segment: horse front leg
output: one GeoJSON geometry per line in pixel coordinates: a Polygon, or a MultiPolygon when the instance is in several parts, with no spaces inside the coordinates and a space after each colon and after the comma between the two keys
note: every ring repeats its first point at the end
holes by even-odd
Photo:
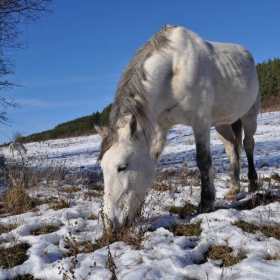
{"type": "Polygon", "coordinates": [[[212,161],[210,151],[210,132],[211,126],[200,122],[194,125],[193,128],[196,144],[196,157],[197,165],[200,171],[201,177],[201,200],[198,207],[198,213],[205,213],[214,211],[215,190],[213,181],[212,166],[212,161]]]}

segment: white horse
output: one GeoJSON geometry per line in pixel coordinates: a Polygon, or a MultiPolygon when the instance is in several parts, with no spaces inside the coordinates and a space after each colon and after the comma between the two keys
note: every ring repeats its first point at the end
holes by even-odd
{"type": "Polygon", "coordinates": [[[243,143],[248,162],[248,177],[250,182],[249,190],[257,188],[257,174],[255,170],[253,157],[254,145],[254,136],[257,126],[257,117],[260,106],[260,95],[258,79],[253,58],[249,52],[240,45],[205,41],[196,34],[182,27],[170,26],[164,26],[135,54],[123,73],[117,89],[110,117],[112,128],[96,127],[97,132],[103,137],[100,158],[104,176],[105,189],[104,198],[104,213],[107,220],[107,226],[111,226],[115,229],[132,221],[141,207],[146,193],[153,178],[156,163],[164,147],[168,131],[174,124],[184,124],[192,127],[196,144],[196,156],[197,164],[201,174],[201,199],[198,209],[199,213],[214,211],[215,190],[213,181],[212,164],[210,149],[210,132],[211,126],[215,126],[217,132],[225,146],[226,152],[229,157],[231,166],[230,185],[226,198],[231,199],[240,191],[239,175],[240,169],[240,155],[242,144],[242,126],[245,134],[243,143]]]}
{"type": "Polygon", "coordinates": [[[24,153],[25,155],[27,152],[27,150],[22,143],[17,142],[13,143],[10,143],[9,148],[10,153],[13,155],[14,158],[14,152],[15,150],[20,154],[24,153]]]}

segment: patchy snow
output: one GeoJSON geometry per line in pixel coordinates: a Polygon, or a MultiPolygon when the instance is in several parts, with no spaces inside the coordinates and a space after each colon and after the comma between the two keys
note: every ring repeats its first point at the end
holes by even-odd
{"type": "MultiPolygon", "coordinates": [[[[202,233],[198,236],[176,236],[166,228],[179,220],[179,216],[171,214],[166,210],[168,206],[183,206],[186,200],[196,205],[199,203],[200,186],[176,184],[176,192],[150,190],[146,197],[145,216],[151,218],[151,225],[155,230],[146,232],[141,249],[137,250],[123,242],[116,242],[110,245],[110,251],[114,261],[117,278],[138,280],[147,279],[263,279],[279,279],[280,271],[280,260],[266,260],[262,257],[267,254],[274,255],[280,254],[280,241],[272,237],[267,238],[259,231],[253,234],[243,231],[232,223],[239,220],[260,225],[280,224],[280,202],[273,202],[247,210],[234,209],[252,198],[253,194],[248,194],[246,184],[242,182],[243,190],[237,202],[228,202],[222,199],[228,188],[227,182],[229,169],[229,163],[222,144],[218,139],[214,129],[211,129],[211,147],[216,190],[219,209],[212,213],[190,216],[181,221],[193,224],[201,220],[202,233]],[[215,245],[226,245],[233,248],[233,255],[242,249],[247,257],[231,267],[219,267],[219,260],[204,259],[205,253],[209,247],[215,245]]],[[[78,241],[89,240],[93,243],[103,235],[102,221],[87,219],[91,214],[97,215],[102,208],[102,198],[85,198],[85,188],[70,195],[71,207],[62,209],[56,211],[48,208],[49,205],[41,205],[38,212],[29,212],[14,216],[0,217],[0,223],[4,225],[17,224],[16,228],[9,232],[0,235],[0,249],[15,245],[15,243],[27,242],[30,246],[28,253],[29,258],[22,264],[10,269],[0,269],[0,279],[11,279],[19,275],[31,274],[38,279],[62,279],[61,268],[71,268],[71,258],[63,257],[68,247],[67,237],[70,233],[78,241]],[[59,228],[56,232],[36,236],[30,235],[31,231],[50,224],[59,228]]],[[[80,178],[87,171],[100,170],[96,163],[101,138],[97,135],[92,136],[25,144],[29,154],[24,158],[28,165],[41,170],[51,167],[65,166],[74,172],[80,171],[80,178]]],[[[259,178],[266,178],[275,173],[280,174],[280,112],[262,114],[258,119],[258,128],[255,138],[255,161],[259,178]]],[[[191,128],[177,125],[169,132],[165,149],[158,164],[158,169],[183,171],[192,169],[196,173],[195,150],[194,139],[191,128]]],[[[75,268],[76,279],[111,279],[111,273],[108,269],[108,248],[104,247],[93,252],[77,254],[78,263],[75,268]]],[[[30,190],[30,195],[59,196],[59,192],[46,182],[34,190],[30,190]]],[[[278,187],[270,190],[270,182],[265,181],[259,194],[270,193],[280,197],[279,182],[275,182],[278,187]]],[[[246,179],[247,163],[243,151],[241,177],[246,179]]],[[[2,152],[8,159],[12,160],[7,148],[3,148],[2,152]]],[[[21,157],[17,156],[14,160],[21,161],[21,157]]],[[[68,271],[68,279],[72,279],[68,271]]]]}

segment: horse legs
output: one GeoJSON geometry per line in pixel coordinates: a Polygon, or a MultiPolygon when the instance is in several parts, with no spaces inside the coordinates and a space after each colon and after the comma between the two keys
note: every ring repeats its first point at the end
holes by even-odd
{"type": "Polygon", "coordinates": [[[256,191],[259,187],[256,181],[258,178],[257,173],[255,169],[253,153],[254,153],[254,139],[253,137],[256,131],[257,127],[257,119],[256,121],[257,115],[255,114],[246,114],[245,116],[241,118],[244,130],[245,137],[243,143],[247,158],[248,164],[248,171],[249,187],[249,191],[256,191]]]}
{"type": "Polygon", "coordinates": [[[214,211],[215,190],[213,182],[212,165],[212,161],[210,151],[210,131],[211,127],[207,125],[202,121],[196,120],[192,126],[196,143],[196,157],[197,165],[200,171],[201,175],[201,199],[200,203],[198,207],[198,213],[204,213],[214,211]]]}
{"type": "Polygon", "coordinates": [[[237,121],[236,124],[237,126],[240,125],[238,138],[240,136],[240,140],[235,138],[233,134],[233,129],[232,131],[231,125],[227,125],[217,126],[216,129],[218,135],[220,139],[223,143],[225,147],[226,154],[228,155],[230,163],[230,170],[231,168],[230,175],[230,188],[228,192],[226,193],[225,198],[229,199],[233,199],[240,190],[240,167],[241,145],[241,135],[242,129],[241,125],[237,121]],[[240,143],[236,142],[239,140],[240,143]]]}

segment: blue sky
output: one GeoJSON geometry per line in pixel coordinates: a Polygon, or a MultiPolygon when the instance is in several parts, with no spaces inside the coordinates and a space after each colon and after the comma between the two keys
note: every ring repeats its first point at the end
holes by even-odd
{"type": "Polygon", "coordinates": [[[280,56],[280,0],[199,0],[195,1],[187,0],[151,0],[131,1],[125,0],[112,1],[104,0],[100,1],[88,0],[54,0],[51,15],[41,18],[38,23],[24,28],[29,44],[28,48],[16,51],[15,58],[16,65],[15,74],[10,78],[15,82],[21,84],[20,88],[1,92],[1,96],[12,99],[20,104],[21,108],[17,109],[10,108],[6,113],[12,122],[9,127],[1,124],[0,133],[0,143],[9,142],[13,137],[13,132],[18,131],[26,135],[54,128],[57,124],[100,111],[112,102],[117,84],[123,70],[135,52],[142,45],[158,30],[165,24],[181,25],[197,33],[206,40],[237,43],[246,47],[253,55],[257,63],[268,59],[280,56]]]}

